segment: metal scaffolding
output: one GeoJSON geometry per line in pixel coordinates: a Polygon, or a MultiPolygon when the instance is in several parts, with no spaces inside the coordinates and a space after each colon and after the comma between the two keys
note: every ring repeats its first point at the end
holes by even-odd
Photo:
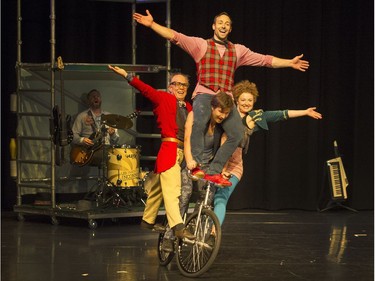
{"type": "MultiPolygon", "coordinates": [[[[140,216],[143,211],[143,206],[135,209],[129,208],[102,208],[98,206],[84,210],[78,210],[75,204],[58,203],[56,199],[56,190],[62,185],[66,185],[73,181],[99,181],[101,177],[97,175],[82,177],[61,176],[61,168],[56,163],[56,151],[66,145],[56,144],[53,133],[54,108],[58,103],[62,112],[66,111],[65,101],[75,106],[68,106],[78,110],[82,100],[69,89],[70,83],[76,87],[77,80],[85,81],[87,74],[101,82],[109,80],[120,83],[120,79],[115,77],[107,68],[107,64],[65,63],[62,68],[58,64],[55,52],[56,43],[55,32],[56,19],[55,10],[55,0],[50,0],[50,61],[46,63],[26,63],[22,61],[22,19],[21,10],[22,0],[17,0],[17,45],[16,78],[17,113],[17,136],[16,140],[17,154],[16,158],[17,168],[17,200],[13,210],[18,213],[18,219],[23,220],[25,214],[38,214],[50,216],[53,224],[58,224],[57,217],[68,217],[88,219],[90,229],[97,226],[95,219],[140,216]],[[51,201],[48,206],[38,206],[31,204],[24,204],[22,195],[44,191],[49,193],[51,201]]],[[[132,31],[132,64],[116,64],[133,73],[157,73],[165,70],[167,82],[171,68],[170,51],[170,41],[166,45],[166,65],[136,65],[136,31],[135,24],[133,20],[132,31]]],[[[158,1],[150,1],[122,0],[112,1],[106,0],[110,2],[118,2],[131,3],[133,12],[135,11],[137,3],[154,2],[161,2],[166,3],[167,26],[170,27],[170,0],[158,1]]],[[[160,134],[139,134],[134,127],[125,131],[132,138],[160,138],[160,134]]],[[[131,110],[135,110],[135,91],[130,87],[124,91],[132,91],[131,100],[131,110]]],[[[144,156],[144,159],[153,160],[156,156],[144,156]]],[[[143,115],[149,115],[153,112],[142,112],[143,115]]]]}

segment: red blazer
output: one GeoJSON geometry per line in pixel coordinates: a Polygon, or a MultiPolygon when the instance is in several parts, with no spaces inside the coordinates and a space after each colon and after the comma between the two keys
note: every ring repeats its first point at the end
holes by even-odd
{"type": "MultiPolygon", "coordinates": [[[[173,94],[166,92],[157,90],[135,77],[134,77],[129,84],[141,92],[140,93],[153,103],[153,111],[156,118],[157,125],[160,130],[162,138],[171,137],[176,138],[178,130],[178,127],[176,122],[177,104],[177,99],[173,94]]],[[[172,167],[176,163],[177,153],[177,143],[173,142],[162,142],[158,153],[155,165],[155,172],[160,173],[165,171],[172,167]]],[[[193,109],[190,103],[186,102],[186,106],[188,113],[193,109]]]]}

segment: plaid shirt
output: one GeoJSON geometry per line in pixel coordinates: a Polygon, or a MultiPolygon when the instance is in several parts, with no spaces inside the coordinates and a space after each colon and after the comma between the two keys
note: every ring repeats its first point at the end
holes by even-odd
{"type": "Polygon", "coordinates": [[[199,83],[206,87],[211,89],[215,92],[221,90],[226,92],[231,90],[234,83],[234,75],[236,67],[236,61],[237,59],[235,47],[231,42],[228,42],[228,46],[222,58],[216,47],[215,42],[211,39],[207,39],[207,50],[204,56],[197,64],[197,71],[198,79],[199,83]]]}

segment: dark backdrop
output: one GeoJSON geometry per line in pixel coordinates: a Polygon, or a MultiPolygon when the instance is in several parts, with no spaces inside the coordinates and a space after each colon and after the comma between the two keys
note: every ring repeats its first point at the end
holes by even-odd
{"type": "MultiPolygon", "coordinates": [[[[337,140],[349,181],[347,205],[357,209],[373,209],[374,156],[373,121],[374,70],[373,43],[374,25],[372,0],[316,0],[312,1],[290,0],[240,0],[230,1],[208,0],[171,1],[171,24],[173,28],[186,34],[209,38],[213,34],[211,26],[214,15],[222,11],[227,11],[233,19],[233,31],[230,37],[231,41],[243,44],[255,51],[284,58],[290,58],[302,53],[311,64],[306,74],[289,69],[272,69],[249,67],[240,68],[236,73],[235,80],[249,79],[258,85],[260,95],[256,107],[266,110],[289,109],[304,109],[314,105],[323,115],[323,120],[319,121],[301,118],[270,125],[270,131],[257,133],[252,136],[250,150],[244,160],[244,176],[233,195],[229,204],[229,209],[256,208],[272,210],[292,208],[307,210],[315,210],[326,175],[324,171],[325,161],[334,157],[332,141],[337,140]]],[[[79,63],[131,63],[131,4],[89,1],[85,0],[56,0],[56,56],[62,55],[64,62],[79,63]]],[[[2,175],[1,179],[2,199],[2,209],[10,209],[15,202],[16,194],[15,183],[9,178],[9,138],[15,136],[16,117],[9,112],[9,94],[15,91],[16,33],[16,0],[3,0],[1,20],[2,46],[1,80],[2,118],[2,175]]],[[[22,62],[50,62],[50,45],[49,0],[22,1],[22,62]]],[[[137,64],[165,64],[165,41],[143,26],[137,26],[137,64]]],[[[195,66],[193,60],[176,46],[172,46],[172,67],[190,74],[193,84],[195,81],[195,66]]],[[[137,11],[145,14],[145,9],[149,9],[158,23],[166,25],[165,3],[137,4],[137,11]]],[[[156,87],[164,87],[165,80],[145,74],[144,79],[156,87]]]]}

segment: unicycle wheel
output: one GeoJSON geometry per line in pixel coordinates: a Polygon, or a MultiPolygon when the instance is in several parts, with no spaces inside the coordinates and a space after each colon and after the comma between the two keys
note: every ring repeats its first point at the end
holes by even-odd
{"type": "Polygon", "coordinates": [[[203,274],[211,267],[219,251],[221,240],[221,229],[219,221],[217,217],[213,211],[208,209],[203,209],[199,218],[198,216],[198,212],[194,212],[186,221],[186,227],[191,233],[195,233],[196,237],[196,241],[192,241],[185,239],[179,239],[177,245],[177,264],[179,269],[184,276],[191,277],[197,277],[203,274]]]}

